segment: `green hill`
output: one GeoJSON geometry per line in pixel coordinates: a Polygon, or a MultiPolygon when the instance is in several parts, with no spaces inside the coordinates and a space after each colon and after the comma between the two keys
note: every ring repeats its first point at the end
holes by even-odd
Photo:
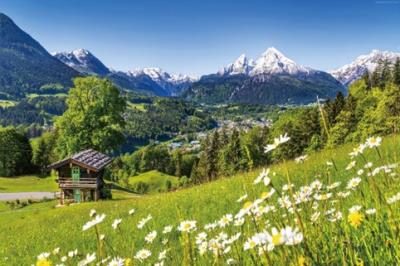
{"type": "Polygon", "coordinates": [[[0,216],[0,265],[28,265],[36,262],[36,256],[60,247],[60,254],[46,258],[55,264],[69,251],[77,249],[79,256],[68,260],[68,264],[74,264],[97,250],[95,229],[82,231],[82,226],[91,219],[89,213],[91,209],[96,209],[98,214],[106,213],[104,221],[97,225],[100,234],[105,234],[102,251],[109,255],[132,259],[137,264],[140,260],[133,258],[140,249],[148,249],[153,254],[142,263],[148,265],[157,263],[160,250],[168,249],[164,265],[227,265],[226,261],[236,260],[237,265],[266,265],[268,260],[270,265],[364,265],[395,265],[400,259],[398,239],[400,211],[396,203],[400,196],[395,196],[400,190],[400,185],[397,179],[399,172],[394,166],[400,155],[400,139],[396,137],[387,137],[379,148],[367,148],[354,159],[356,167],[346,170],[352,160],[348,154],[355,145],[348,145],[309,156],[305,162],[298,164],[292,161],[271,167],[271,184],[253,184],[262,169],[171,193],[157,194],[134,199],[88,203],[60,208],[52,208],[48,203],[19,211],[3,211],[0,216]],[[274,249],[259,253],[258,245],[248,239],[259,240],[257,232],[274,233],[273,226],[280,230],[286,226],[299,229],[294,235],[290,230],[274,234],[272,238],[261,240],[276,244],[274,249]],[[253,207],[244,216],[244,225],[235,226],[229,215],[221,219],[226,214],[236,214],[241,209],[246,209],[251,203],[253,207]],[[197,220],[196,232],[182,233],[176,227],[184,220],[197,220]],[[197,233],[206,232],[207,249],[202,256],[195,241],[197,233]],[[295,210],[281,206],[293,195],[302,200],[295,210]],[[271,190],[272,186],[277,192],[255,207],[255,200],[271,190]],[[151,244],[143,240],[153,229],[158,234],[151,244]],[[153,216],[142,229],[137,227],[138,222],[149,215],[153,216]],[[116,231],[111,226],[114,220],[119,218],[123,220],[116,231]],[[163,228],[168,225],[174,226],[170,234],[162,234],[163,228]],[[288,177],[293,185],[292,189],[285,190],[288,177]],[[241,233],[237,240],[227,241],[237,233],[241,233]],[[245,194],[249,195],[242,203],[237,200],[245,194]],[[214,229],[204,229],[209,222],[214,229]],[[136,213],[129,215],[128,211],[134,208],[136,213]],[[358,176],[360,181],[359,185],[353,178],[358,176]],[[298,232],[303,232],[303,238],[299,237],[298,232]],[[169,239],[167,244],[163,243],[163,239],[169,239]]]}
{"type": "Polygon", "coordinates": [[[129,186],[137,192],[146,193],[151,193],[156,192],[167,191],[177,187],[179,181],[177,177],[173,176],[160,172],[156,170],[152,170],[129,178],[129,186]],[[139,187],[138,186],[145,190],[140,192],[140,189],[135,189],[139,187]],[[139,185],[137,184],[145,184],[145,187],[139,185]],[[170,186],[169,188],[166,186],[170,186]]]}

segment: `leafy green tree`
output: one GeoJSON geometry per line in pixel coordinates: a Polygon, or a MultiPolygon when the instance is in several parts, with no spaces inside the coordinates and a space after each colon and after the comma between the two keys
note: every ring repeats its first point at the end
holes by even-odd
{"type": "Polygon", "coordinates": [[[57,139],[57,132],[46,132],[36,140],[37,141],[32,142],[32,164],[40,171],[43,176],[47,171],[46,167],[53,162],[59,159],[55,151],[55,147],[57,139]]]}
{"type": "Polygon", "coordinates": [[[74,81],[74,86],[70,91],[67,100],[68,108],[64,114],[56,120],[56,127],[59,132],[59,136],[57,145],[58,151],[62,157],[79,151],[88,148],[93,148],[102,152],[111,152],[116,150],[124,141],[123,129],[125,124],[123,116],[126,106],[126,102],[124,98],[120,96],[119,90],[108,79],[100,79],[96,77],[86,77],[84,78],[76,78],[74,81]]]}
{"type": "Polygon", "coordinates": [[[171,158],[169,154],[168,150],[165,146],[159,145],[153,145],[155,144],[147,146],[145,148],[141,150],[140,167],[139,165],[140,172],[144,172],[152,170],[157,170],[163,172],[170,172],[166,170],[170,167],[171,163],[171,158]]]}
{"type": "Polygon", "coordinates": [[[32,150],[28,138],[24,135],[16,130],[17,129],[10,127],[5,128],[0,128],[0,176],[13,176],[28,173],[32,171],[31,158],[32,160],[32,150]]]}

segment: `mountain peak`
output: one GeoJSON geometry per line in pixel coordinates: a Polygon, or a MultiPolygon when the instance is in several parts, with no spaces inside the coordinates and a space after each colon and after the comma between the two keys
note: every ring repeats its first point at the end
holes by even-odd
{"type": "Polygon", "coordinates": [[[102,62],[89,51],[85,49],[81,48],[68,52],[56,52],[51,54],[65,64],[84,74],[93,74],[101,76],[107,75],[110,71],[102,62]]]}
{"type": "Polygon", "coordinates": [[[308,69],[296,63],[292,60],[284,56],[280,51],[273,47],[269,47],[261,56],[261,57],[256,60],[254,68],[251,72],[250,75],[267,74],[289,74],[308,73],[309,71],[308,69]]]}
{"type": "Polygon", "coordinates": [[[73,51],[72,50],[72,54],[73,54],[78,57],[83,57],[87,56],[92,55],[89,51],[83,48],[78,48],[80,49],[77,49],[73,51]]]}
{"type": "Polygon", "coordinates": [[[7,25],[9,26],[18,27],[11,18],[6,15],[5,14],[0,12],[0,27],[3,27],[7,25]]]}
{"type": "Polygon", "coordinates": [[[266,56],[280,58],[286,57],[281,53],[281,52],[274,47],[270,47],[261,55],[266,56]]]}
{"type": "Polygon", "coordinates": [[[244,74],[246,75],[250,72],[253,67],[254,63],[252,59],[248,59],[245,54],[241,54],[235,61],[219,71],[218,73],[221,75],[233,75],[244,74]]]}

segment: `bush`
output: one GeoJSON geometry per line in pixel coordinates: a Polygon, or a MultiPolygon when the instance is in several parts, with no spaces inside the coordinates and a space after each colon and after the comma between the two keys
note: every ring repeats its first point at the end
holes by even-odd
{"type": "Polygon", "coordinates": [[[102,188],[100,191],[100,197],[103,199],[112,199],[112,194],[111,189],[107,188],[102,188]]]}
{"type": "Polygon", "coordinates": [[[166,180],[165,185],[166,191],[170,191],[172,188],[172,182],[170,180],[166,180]]]}
{"type": "Polygon", "coordinates": [[[190,179],[186,176],[182,176],[179,180],[179,186],[183,187],[187,187],[189,185],[190,181],[190,179]]]}
{"type": "Polygon", "coordinates": [[[136,183],[135,183],[133,187],[133,191],[137,192],[135,193],[143,194],[147,193],[149,190],[149,185],[147,183],[140,181],[136,183]]]}

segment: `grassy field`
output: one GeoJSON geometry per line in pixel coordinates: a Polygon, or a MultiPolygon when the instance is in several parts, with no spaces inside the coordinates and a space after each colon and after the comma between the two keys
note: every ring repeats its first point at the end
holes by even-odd
{"type": "Polygon", "coordinates": [[[145,183],[149,186],[148,193],[154,193],[162,191],[167,191],[166,183],[167,181],[171,182],[172,188],[174,188],[178,186],[179,181],[177,177],[173,176],[160,172],[156,170],[152,170],[138,175],[133,177],[129,177],[129,183],[131,187],[135,187],[135,185],[139,182],[141,182],[145,183]]]}
{"type": "Polygon", "coordinates": [[[132,109],[136,109],[140,111],[145,111],[145,106],[148,104],[142,103],[136,103],[128,102],[128,108],[132,109]]]}
{"type": "Polygon", "coordinates": [[[260,184],[254,184],[254,180],[260,173],[260,169],[210,183],[170,193],[152,195],[144,197],[82,204],[58,208],[49,202],[36,204],[20,211],[5,211],[0,214],[0,265],[29,265],[37,261],[36,256],[43,252],[52,252],[55,248],[60,247],[58,255],[43,256],[38,262],[45,266],[50,261],[55,264],[70,251],[77,249],[77,257],[67,258],[66,265],[75,265],[89,253],[96,252],[97,259],[106,256],[126,258],[125,265],[131,260],[137,265],[152,265],[157,262],[160,251],[167,250],[165,265],[225,265],[233,261],[240,265],[397,265],[400,257],[399,234],[400,211],[396,202],[400,197],[392,197],[400,191],[397,168],[382,166],[398,162],[400,139],[389,137],[378,149],[368,148],[354,159],[355,168],[345,170],[351,160],[349,154],[354,144],[308,156],[306,162],[298,164],[292,161],[271,167],[270,184],[264,175],[260,184]],[[97,213],[106,215],[104,221],[83,232],[82,227],[90,219],[89,211],[96,208],[97,213]],[[136,226],[149,214],[153,217],[141,229],[136,226]],[[177,227],[184,220],[196,220],[196,225],[185,224],[177,231],[177,227]],[[163,228],[168,225],[174,226],[170,233],[162,234],[163,228]],[[144,239],[154,229],[158,234],[153,241],[151,235],[144,239]],[[122,219],[121,224],[112,227],[114,219],[122,219]],[[241,203],[237,200],[245,194],[249,195],[241,203]],[[151,257],[144,251],[137,253],[141,248],[151,252],[151,257]],[[359,185],[354,179],[357,175],[361,178],[359,185]],[[96,238],[96,230],[105,238],[96,238]],[[133,215],[127,214],[130,209],[136,209],[133,215]],[[273,195],[267,195],[273,189],[277,190],[273,195]],[[286,186],[289,180],[293,187],[286,186]]]}
{"type": "Polygon", "coordinates": [[[66,93],[62,93],[50,94],[41,94],[35,93],[31,93],[27,95],[27,98],[32,99],[40,96],[44,97],[48,96],[51,97],[49,96],[58,97],[66,97],[67,95],[66,93]]]}
{"type": "Polygon", "coordinates": [[[15,101],[5,100],[0,100],[0,107],[6,108],[7,107],[11,107],[17,104],[16,103],[15,101]]]}
{"type": "Polygon", "coordinates": [[[58,191],[58,186],[56,182],[54,177],[46,177],[42,178],[37,176],[21,176],[17,177],[0,177],[0,193],[15,192],[37,192],[35,191],[53,192],[58,191]]]}

